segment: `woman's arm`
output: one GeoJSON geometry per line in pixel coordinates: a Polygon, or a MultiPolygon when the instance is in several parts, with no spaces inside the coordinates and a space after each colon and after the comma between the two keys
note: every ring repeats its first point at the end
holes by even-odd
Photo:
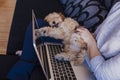
{"type": "Polygon", "coordinates": [[[80,35],[84,40],[87,44],[88,52],[89,58],[91,59],[96,56],[100,56],[101,55],[97,47],[97,45],[96,41],[91,33],[85,28],[82,27],[76,30],[80,32],[80,35]]]}
{"type": "Polygon", "coordinates": [[[95,77],[96,75],[97,80],[120,80],[120,68],[119,70],[120,62],[120,55],[118,55],[116,56],[111,58],[105,61],[103,57],[101,56],[97,56],[92,59],[91,60],[91,64],[92,72],[93,70],[95,77]]]}
{"type": "Polygon", "coordinates": [[[109,13],[108,15],[101,25],[100,24],[97,30],[96,29],[96,34],[97,44],[96,41],[88,30],[83,28],[77,30],[80,32],[81,37],[85,40],[88,45],[88,53],[90,60],[91,68],[94,73],[95,77],[96,75],[97,80],[120,80],[120,68],[119,70],[120,62],[120,43],[119,45],[120,37],[120,2],[117,2],[112,8],[109,13]],[[104,54],[105,57],[111,57],[111,58],[106,60],[100,55],[103,54],[104,54]],[[99,51],[97,47],[97,45],[99,47],[99,51]],[[103,53],[100,53],[101,52],[103,53]]]}
{"type": "Polygon", "coordinates": [[[99,51],[97,47],[97,45],[96,41],[92,35],[88,30],[84,28],[79,28],[81,29],[77,29],[80,33],[81,37],[84,39],[87,44],[88,48],[88,54],[91,61],[90,61],[92,72],[93,70],[95,77],[96,75],[97,80],[119,80],[120,78],[120,68],[119,70],[120,62],[120,57],[119,53],[118,55],[111,58],[107,60],[106,60],[102,57],[100,52],[99,51]]]}

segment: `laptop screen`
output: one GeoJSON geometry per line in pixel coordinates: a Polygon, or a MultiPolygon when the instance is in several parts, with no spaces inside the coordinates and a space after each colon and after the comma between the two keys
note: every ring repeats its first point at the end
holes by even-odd
{"type": "Polygon", "coordinates": [[[44,66],[44,62],[42,58],[42,56],[43,58],[42,53],[38,52],[38,48],[36,44],[36,37],[35,32],[35,28],[39,28],[36,18],[34,11],[33,9],[32,12],[32,25],[33,39],[33,46],[37,55],[39,61],[42,68],[43,72],[44,73],[46,78],[48,79],[48,75],[47,74],[44,66]]]}

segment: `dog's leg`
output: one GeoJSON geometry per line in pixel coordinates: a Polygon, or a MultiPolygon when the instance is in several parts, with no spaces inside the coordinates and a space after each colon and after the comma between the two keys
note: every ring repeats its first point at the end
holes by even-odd
{"type": "Polygon", "coordinates": [[[71,45],[67,44],[65,46],[65,51],[69,51],[70,50],[70,46],[71,45]]]}
{"type": "Polygon", "coordinates": [[[80,49],[81,49],[80,53],[78,54],[82,57],[84,57],[87,53],[87,44],[85,43],[83,43],[80,49]]]}
{"type": "Polygon", "coordinates": [[[66,53],[63,52],[59,54],[56,55],[55,58],[56,59],[60,61],[73,61],[76,57],[76,53],[70,51],[66,53]]]}
{"type": "Polygon", "coordinates": [[[37,28],[35,32],[37,37],[37,38],[41,36],[47,36],[52,37],[56,39],[64,39],[64,34],[63,30],[62,30],[58,28],[44,27],[39,29],[38,30],[37,28]]]}
{"type": "Polygon", "coordinates": [[[65,35],[64,31],[58,28],[52,28],[50,31],[49,29],[48,36],[52,37],[56,39],[60,39],[64,40],[65,37],[63,36],[65,35]]]}
{"type": "Polygon", "coordinates": [[[62,52],[63,52],[67,53],[70,49],[70,45],[65,43],[63,43],[63,45],[62,52]]]}
{"type": "Polygon", "coordinates": [[[78,66],[84,62],[84,57],[76,57],[76,59],[74,61],[74,65],[77,66],[78,66]]]}
{"type": "Polygon", "coordinates": [[[48,33],[50,29],[51,28],[46,26],[44,27],[39,29],[35,29],[35,33],[37,39],[38,38],[41,36],[48,36],[48,33]]]}
{"type": "Polygon", "coordinates": [[[76,56],[76,59],[74,61],[74,65],[77,66],[78,66],[84,62],[84,58],[87,53],[87,49],[86,48],[82,48],[80,54],[79,52],[76,56]]]}

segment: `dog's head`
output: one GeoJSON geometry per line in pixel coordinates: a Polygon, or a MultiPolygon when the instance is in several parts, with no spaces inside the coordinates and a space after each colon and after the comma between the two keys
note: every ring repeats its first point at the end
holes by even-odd
{"type": "Polygon", "coordinates": [[[43,19],[48,22],[51,27],[58,27],[58,26],[64,19],[65,18],[63,14],[61,13],[54,12],[49,14],[43,19]]]}

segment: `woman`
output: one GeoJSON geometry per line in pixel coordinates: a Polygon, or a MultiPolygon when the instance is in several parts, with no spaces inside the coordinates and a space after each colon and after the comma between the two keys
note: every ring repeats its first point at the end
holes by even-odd
{"type": "Polygon", "coordinates": [[[117,2],[112,8],[109,13],[107,17],[103,22],[101,25],[100,24],[94,34],[96,39],[95,41],[94,37],[91,34],[87,29],[83,28],[78,29],[78,30],[80,33],[82,37],[86,42],[88,46],[88,54],[90,61],[90,67],[97,79],[98,80],[120,80],[120,68],[119,70],[120,62],[120,42],[119,44],[120,40],[120,2],[117,2]]]}

